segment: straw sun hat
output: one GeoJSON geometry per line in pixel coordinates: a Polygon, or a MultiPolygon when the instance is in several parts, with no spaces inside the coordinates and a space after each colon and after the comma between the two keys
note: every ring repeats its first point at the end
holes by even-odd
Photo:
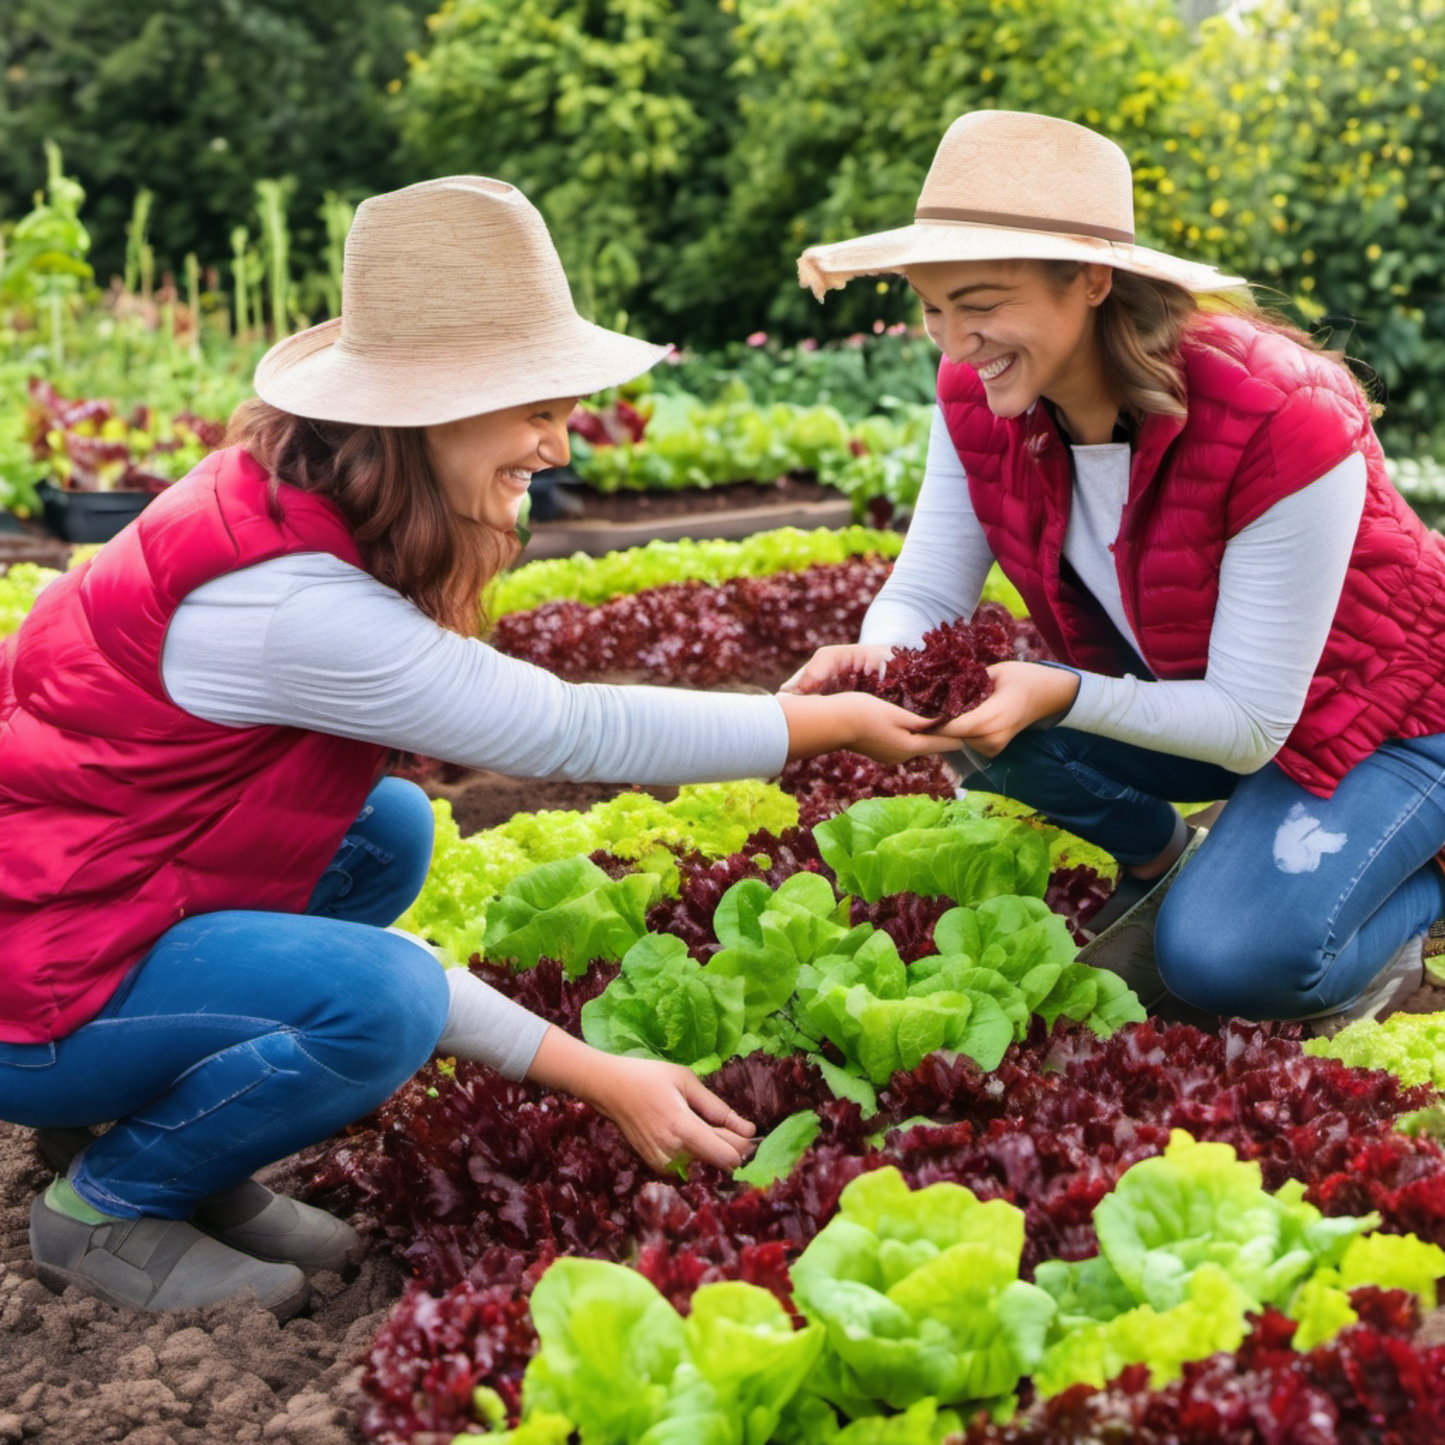
{"type": "Polygon", "coordinates": [[[640,375],[670,350],[594,325],[578,316],[562,266],[541,215],[516,188],[496,180],[462,175],[429,181],[371,198],[359,206],[345,246],[342,315],[281,341],[263,356],[254,378],[259,397],[283,410],[315,419],[385,426],[426,426],[542,400],[584,395],[640,375]]]}
{"type": "Polygon", "coordinates": [[[1021,259],[1054,259],[1101,263],[1206,293],[1244,286],[1242,278],[1135,244],[1132,175],[1126,155],[1115,143],[1082,126],[1046,116],[1002,111],[977,111],[955,120],[941,141],[924,184],[912,225],[807,249],[798,261],[800,283],[819,297],[857,276],[899,271],[925,263],[1021,259]]]}

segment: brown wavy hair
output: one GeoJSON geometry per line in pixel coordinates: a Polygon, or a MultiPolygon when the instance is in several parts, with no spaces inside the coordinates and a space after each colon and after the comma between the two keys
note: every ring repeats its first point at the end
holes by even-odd
{"type": "Polygon", "coordinates": [[[358,425],[316,420],[288,413],[256,398],[242,403],[232,415],[223,446],[243,446],[270,474],[272,516],[281,515],[280,485],[288,485],[329,498],[341,512],[357,543],[366,571],[407,598],[440,625],[465,636],[477,636],[486,624],[481,592],[490,579],[515,560],[522,547],[515,531],[503,532],[456,512],[448,503],[432,467],[423,429],[358,425]]]}
{"type": "MultiPolygon", "coordinates": [[[[1182,418],[1186,413],[1183,373],[1178,361],[1181,343],[1196,318],[1211,310],[1241,315],[1260,327],[1280,334],[1340,365],[1357,385],[1366,401],[1370,399],[1345,361],[1344,352],[1329,349],[1282,316],[1257,305],[1249,291],[1212,294],[1204,301],[1182,286],[1114,268],[1110,292],[1097,308],[1097,326],[1105,378],[1125,409],[1138,415],[1161,414],[1182,418]]],[[[1083,269],[1083,263],[1063,260],[1039,261],[1049,284],[1059,292],[1070,286],[1083,269]]]]}

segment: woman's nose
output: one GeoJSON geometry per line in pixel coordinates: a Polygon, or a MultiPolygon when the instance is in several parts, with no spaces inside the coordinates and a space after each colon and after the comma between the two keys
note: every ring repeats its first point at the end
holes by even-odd
{"type": "Polygon", "coordinates": [[[980,339],[972,322],[964,318],[949,317],[945,322],[942,343],[942,348],[949,361],[956,363],[963,362],[978,350],[980,339]]]}
{"type": "Polygon", "coordinates": [[[544,423],[544,431],[539,439],[538,450],[539,454],[549,467],[558,467],[566,465],[570,459],[570,447],[568,427],[568,417],[564,415],[544,423]]]}

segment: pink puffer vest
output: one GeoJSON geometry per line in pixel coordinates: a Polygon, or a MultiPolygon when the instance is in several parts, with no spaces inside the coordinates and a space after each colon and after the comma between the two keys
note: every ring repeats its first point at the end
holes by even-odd
{"type": "MultiPolygon", "coordinates": [[[[1193,325],[1182,350],[1189,413],[1183,421],[1150,415],[1140,428],[1115,556],[1125,611],[1149,668],[1160,680],[1200,679],[1205,672],[1221,559],[1228,540],[1276,502],[1312,482],[1357,450],[1367,461],[1366,506],[1334,621],[1300,719],[1275,759],[1287,774],[1317,796],[1329,796],[1346,772],[1385,740],[1445,732],[1445,541],[1424,527],[1392,486],[1364,404],[1349,376],[1333,362],[1242,316],[1203,316],[1193,325]]],[[[937,391],[954,445],[968,475],[971,500],[1000,567],[1023,595],[1035,623],[1058,658],[1085,669],[1119,676],[1127,665],[1117,634],[1097,604],[1060,572],[1072,485],[1068,448],[1043,404],[1014,420],[993,417],[974,369],[944,361],[937,391]]]]}
{"type": "Polygon", "coordinates": [[[323,550],[359,566],[359,554],[342,517],[327,500],[282,486],[279,521],[268,506],[268,475],[246,452],[233,449],[213,454],[88,562],[47,587],[19,631],[0,648],[0,1042],[37,1042],[66,1035],[97,1014],[133,964],[175,923],[194,914],[238,908],[300,913],[380,772],[384,749],[326,734],[278,726],[235,728],[206,723],[172,704],[161,681],[162,646],[172,615],[189,591],[224,573],[288,553],[323,550]]]}

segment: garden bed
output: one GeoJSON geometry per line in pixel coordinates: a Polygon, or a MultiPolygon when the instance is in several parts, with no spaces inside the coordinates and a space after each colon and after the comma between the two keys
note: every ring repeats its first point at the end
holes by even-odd
{"type": "Polygon", "coordinates": [[[599,492],[589,487],[571,489],[582,505],[581,517],[534,523],[524,555],[527,561],[569,556],[579,551],[592,555],[639,546],[656,539],[737,539],[780,527],[807,529],[845,527],[852,519],[852,504],[832,488],[803,477],[789,475],[769,484],[737,482],[714,487],[677,490],[599,492]]]}

